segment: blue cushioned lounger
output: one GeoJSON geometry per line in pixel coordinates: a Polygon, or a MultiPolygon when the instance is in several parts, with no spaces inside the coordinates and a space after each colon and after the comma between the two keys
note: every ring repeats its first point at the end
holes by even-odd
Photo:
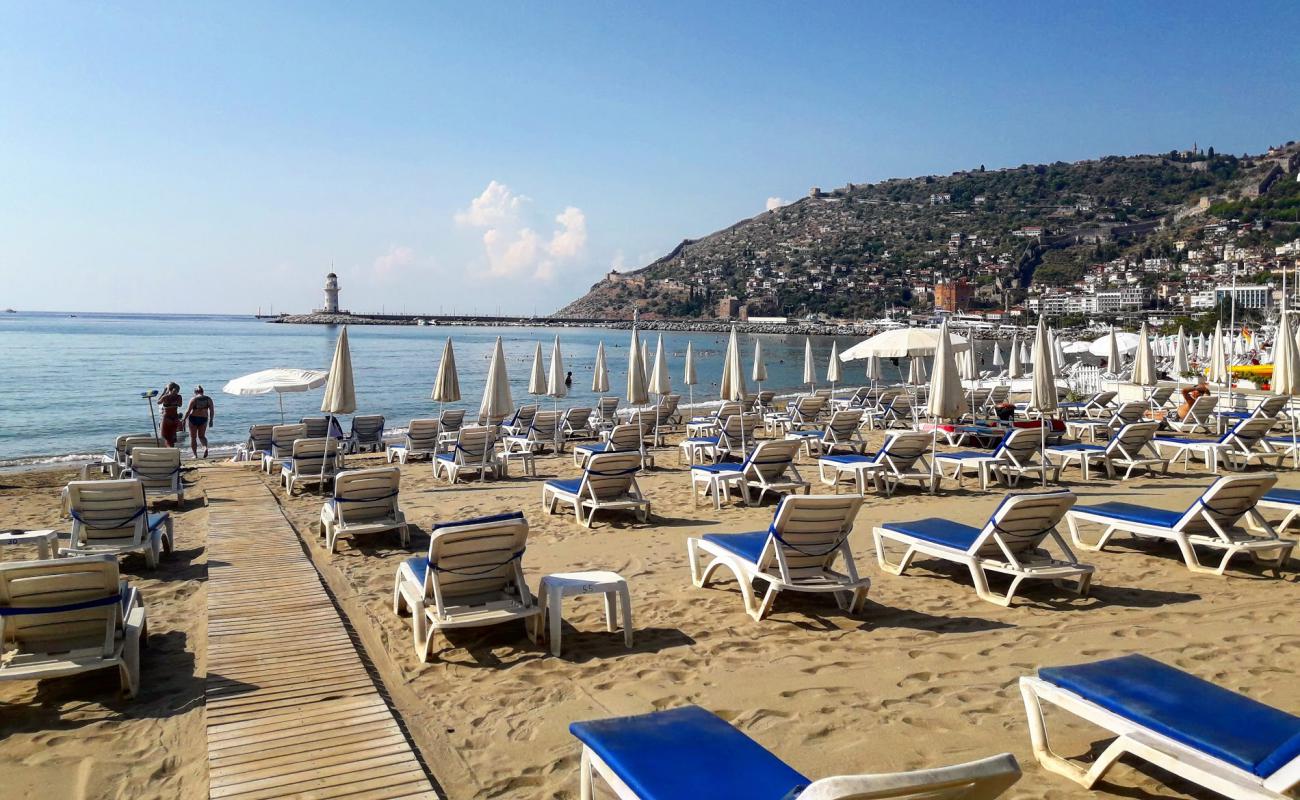
{"type": "Polygon", "coordinates": [[[799,797],[814,797],[824,800],[860,797],[947,800],[992,800],[1016,782],[1021,772],[1010,753],[952,767],[898,774],[845,776],[810,781],[764,747],[716,715],[696,705],[635,716],[570,723],[570,732],[583,744],[579,795],[586,800],[594,797],[594,777],[599,775],[621,800],[794,800],[799,797]]]}
{"type": "Polygon", "coordinates": [[[1274,527],[1279,534],[1285,533],[1296,519],[1300,519],[1300,490],[1275,488],[1263,495],[1258,504],[1259,508],[1285,511],[1286,515],[1281,522],[1274,527]]]}
{"type": "Polygon", "coordinates": [[[1300,717],[1276,709],[1142,655],[1130,655],[1087,664],[1040,669],[1037,677],[1023,677],[1020,682],[1036,757],[1048,769],[1090,787],[1127,752],[1207,788],[1233,798],[1251,799],[1282,798],[1300,783],[1300,717]],[[1054,752],[1049,745],[1042,706],[1046,701],[1118,735],[1087,770],[1054,752]]]}

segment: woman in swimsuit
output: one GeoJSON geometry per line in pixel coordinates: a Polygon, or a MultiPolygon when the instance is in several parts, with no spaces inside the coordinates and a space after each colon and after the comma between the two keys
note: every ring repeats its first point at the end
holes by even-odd
{"type": "Polygon", "coordinates": [[[185,417],[189,424],[192,452],[195,458],[199,457],[197,453],[198,442],[202,442],[204,449],[203,458],[208,457],[208,442],[205,434],[215,421],[215,406],[211,398],[207,397],[201,384],[195,388],[193,396],[187,409],[185,417]]]}
{"type": "Polygon", "coordinates": [[[157,402],[161,410],[161,434],[168,447],[175,447],[178,433],[182,425],[180,410],[182,399],[179,385],[173,382],[168,384],[159,397],[157,402]]]}

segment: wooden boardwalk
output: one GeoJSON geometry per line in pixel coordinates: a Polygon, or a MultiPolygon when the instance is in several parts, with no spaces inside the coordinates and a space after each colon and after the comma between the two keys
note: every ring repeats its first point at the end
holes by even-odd
{"type": "Polygon", "coordinates": [[[208,659],[206,702],[210,797],[234,800],[293,797],[374,800],[385,798],[438,798],[433,786],[387,703],[365,667],[333,602],[274,498],[257,478],[239,469],[206,475],[211,506],[208,542],[208,659]]]}

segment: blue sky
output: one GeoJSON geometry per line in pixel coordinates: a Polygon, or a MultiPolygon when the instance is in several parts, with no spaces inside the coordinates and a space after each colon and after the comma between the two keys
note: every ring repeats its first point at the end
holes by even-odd
{"type": "Polygon", "coordinates": [[[1210,145],[1237,153],[1300,137],[1300,110],[1293,78],[1300,73],[1300,4],[1095,3],[383,3],[57,4],[0,1],[0,305],[23,309],[211,312],[298,311],[318,304],[323,275],[333,264],[343,283],[343,304],[355,310],[552,312],[612,267],[640,267],[687,237],[697,237],[821,186],[950,171],[1210,145]]]}

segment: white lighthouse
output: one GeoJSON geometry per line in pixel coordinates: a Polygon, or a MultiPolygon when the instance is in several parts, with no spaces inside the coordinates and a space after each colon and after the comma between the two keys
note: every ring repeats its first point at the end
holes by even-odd
{"type": "Polygon", "coordinates": [[[329,314],[339,314],[339,304],[338,300],[339,290],[338,279],[336,274],[332,272],[327,274],[324,290],[325,294],[325,304],[322,312],[329,314]]]}

